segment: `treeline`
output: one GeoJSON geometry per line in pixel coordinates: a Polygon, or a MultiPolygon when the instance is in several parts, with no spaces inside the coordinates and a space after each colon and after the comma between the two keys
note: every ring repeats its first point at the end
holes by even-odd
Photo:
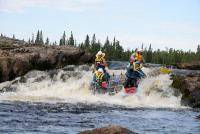
{"type": "Polygon", "coordinates": [[[148,49],[146,48],[144,49],[143,56],[146,62],[149,63],[165,64],[168,65],[176,65],[178,63],[187,62],[196,61],[200,61],[200,45],[197,46],[197,52],[187,51],[180,50],[176,50],[172,48],[166,48],[166,50],[162,50],[158,49],[154,51],[153,50],[151,44],[150,45],[148,49]]]}
{"type": "Polygon", "coordinates": [[[71,33],[68,39],[65,30],[61,37],[59,43],[55,42],[57,41],[51,42],[50,43],[50,39],[47,37],[45,42],[44,43],[43,36],[43,32],[40,30],[39,29],[36,35],[36,39],[34,39],[34,35],[32,35],[32,39],[29,38],[28,43],[28,44],[37,45],[54,45],[67,46],[71,46],[78,47],[81,49],[94,54],[101,50],[106,53],[106,59],[109,60],[127,60],[129,57],[131,53],[131,51],[125,51],[122,46],[121,46],[119,41],[114,38],[111,42],[107,36],[105,43],[100,42],[100,40],[97,40],[96,36],[94,33],[91,39],[87,34],[86,37],[84,41],[79,43],[75,42],[77,41],[75,40],[72,32],[71,33]]]}
{"type": "MultiPolygon", "coordinates": [[[[101,42],[101,41],[97,39],[95,33],[91,38],[88,34],[83,42],[77,43],[74,37],[72,31],[68,38],[67,37],[66,32],[64,31],[58,43],[56,41],[52,42],[50,42],[50,38],[49,40],[48,36],[44,42],[42,30],[38,30],[37,35],[36,33],[36,37],[34,40],[34,35],[32,35],[32,39],[28,39],[28,43],[34,45],[50,45],[71,46],[78,47],[81,49],[91,53],[95,54],[100,50],[102,50],[105,54],[106,52],[106,58],[107,60],[111,60],[128,61],[130,56],[135,50],[136,48],[125,50],[120,43],[115,37],[111,40],[107,37],[105,41],[106,42],[101,42]]],[[[197,46],[197,50],[196,52],[188,51],[178,50],[171,48],[167,48],[164,50],[156,49],[158,50],[153,50],[151,43],[148,47],[148,48],[143,46],[143,44],[142,43],[141,47],[144,51],[143,52],[143,56],[145,60],[145,62],[149,63],[153,63],[171,65],[183,62],[200,61],[200,45],[197,46]]],[[[13,34],[13,38],[15,38],[14,36],[13,34]]]]}
{"type": "Polygon", "coordinates": [[[72,31],[71,34],[69,38],[68,39],[64,30],[64,32],[60,39],[59,44],[55,41],[54,42],[50,42],[50,38],[49,40],[48,36],[44,42],[43,35],[43,34],[42,30],[38,30],[37,34],[36,35],[36,39],[33,33],[32,36],[31,40],[29,37],[28,44],[37,45],[58,45],[63,46],[65,45],[76,46],[76,41],[74,39],[72,31]]]}

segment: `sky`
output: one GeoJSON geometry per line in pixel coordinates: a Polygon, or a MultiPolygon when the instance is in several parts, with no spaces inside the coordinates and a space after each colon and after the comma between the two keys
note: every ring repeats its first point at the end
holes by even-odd
{"type": "Polygon", "coordinates": [[[141,46],[142,42],[146,48],[151,44],[154,49],[161,49],[172,48],[196,51],[197,45],[200,44],[200,0],[0,0],[0,33],[11,37],[14,33],[16,38],[28,40],[29,37],[36,33],[38,29],[43,31],[44,38],[49,37],[51,42],[57,40],[57,43],[65,30],[67,35],[69,38],[71,30],[78,43],[83,41],[88,33],[91,37],[95,32],[97,39],[104,43],[107,35],[111,41],[115,36],[117,40],[119,40],[122,46],[127,49],[134,49],[141,46]]]}

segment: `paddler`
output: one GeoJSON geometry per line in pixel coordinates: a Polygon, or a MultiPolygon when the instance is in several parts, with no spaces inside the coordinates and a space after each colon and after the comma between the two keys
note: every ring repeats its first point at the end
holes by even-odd
{"type": "Polygon", "coordinates": [[[102,53],[102,51],[98,51],[97,55],[96,53],[95,63],[95,67],[97,71],[99,68],[102,68],[105,74],[106,71],[105,68],[106,64],[107,66],[105,59],[105,53],[102,53]]]}

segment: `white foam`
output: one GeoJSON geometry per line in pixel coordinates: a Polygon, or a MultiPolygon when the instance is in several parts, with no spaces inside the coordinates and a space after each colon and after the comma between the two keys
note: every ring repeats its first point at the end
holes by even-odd
{"type": "MultiPolygon", "coordinates": [[[[7,100],[12,101],[20,101],[43,102],[49,102],[47,103],[56,102],[60,102],[77,103],[77,102],[98,104],[101,103],[106,103],[110,104],[121,105],[131,107],[162,107],[179,108],[181,107],[180,102],[181,96],[177,97],[173,95],[173,90],[170,86],[172,81],[170,80],[168,75],[159,75],[155,77],[147,77],[146,79],[142,80],[139,86],[139,90],[137,94],[132,95],[123,97],[121,92],[116,95],[112,96],[106,95],[92,95],[89,89],[90,83],[92,79],[92,72],[84,71],[79,71],[80,75],[79,77],[71,77],[65,81],[65,82],[61,80],[61,75],[65,72],[61,69],[56,76],[53,81],[48,77],[39,82],[33,82],[33,78],[29,78],[26,83],[20,83],[12,85],[17,88],[17,92],[7,92],[0,94],[0,100],[3,101],[7,100]]],[[[124,73],[126,71],[122,70],[115,71],[113,70],[108,70],[112,75],[113,71],[116,74],[124,73]]],[[[152,70],[147,68],[143,70],[147,73],[152,70]]],[[[5,82],[0,85],[0,87],[4,86],[8,83],[5,82]]],[[[43,71],[42,75],[47,75],[43,71]]],[[[31,73],[35,74],[37,71],[31,73]]]]}

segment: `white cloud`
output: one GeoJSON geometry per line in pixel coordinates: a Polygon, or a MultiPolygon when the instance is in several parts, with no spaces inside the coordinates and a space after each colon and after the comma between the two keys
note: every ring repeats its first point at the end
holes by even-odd
{"type": "Polygon", "coordinates": [[[98,9],[101,4],[102,4],[103,0],[0,0],[0,11],[9,12],[16,12],[22,11],[27,8],[34,7],[52,8],[61,10],[72,11],[83,11],[91,9],[98,9]]]}

